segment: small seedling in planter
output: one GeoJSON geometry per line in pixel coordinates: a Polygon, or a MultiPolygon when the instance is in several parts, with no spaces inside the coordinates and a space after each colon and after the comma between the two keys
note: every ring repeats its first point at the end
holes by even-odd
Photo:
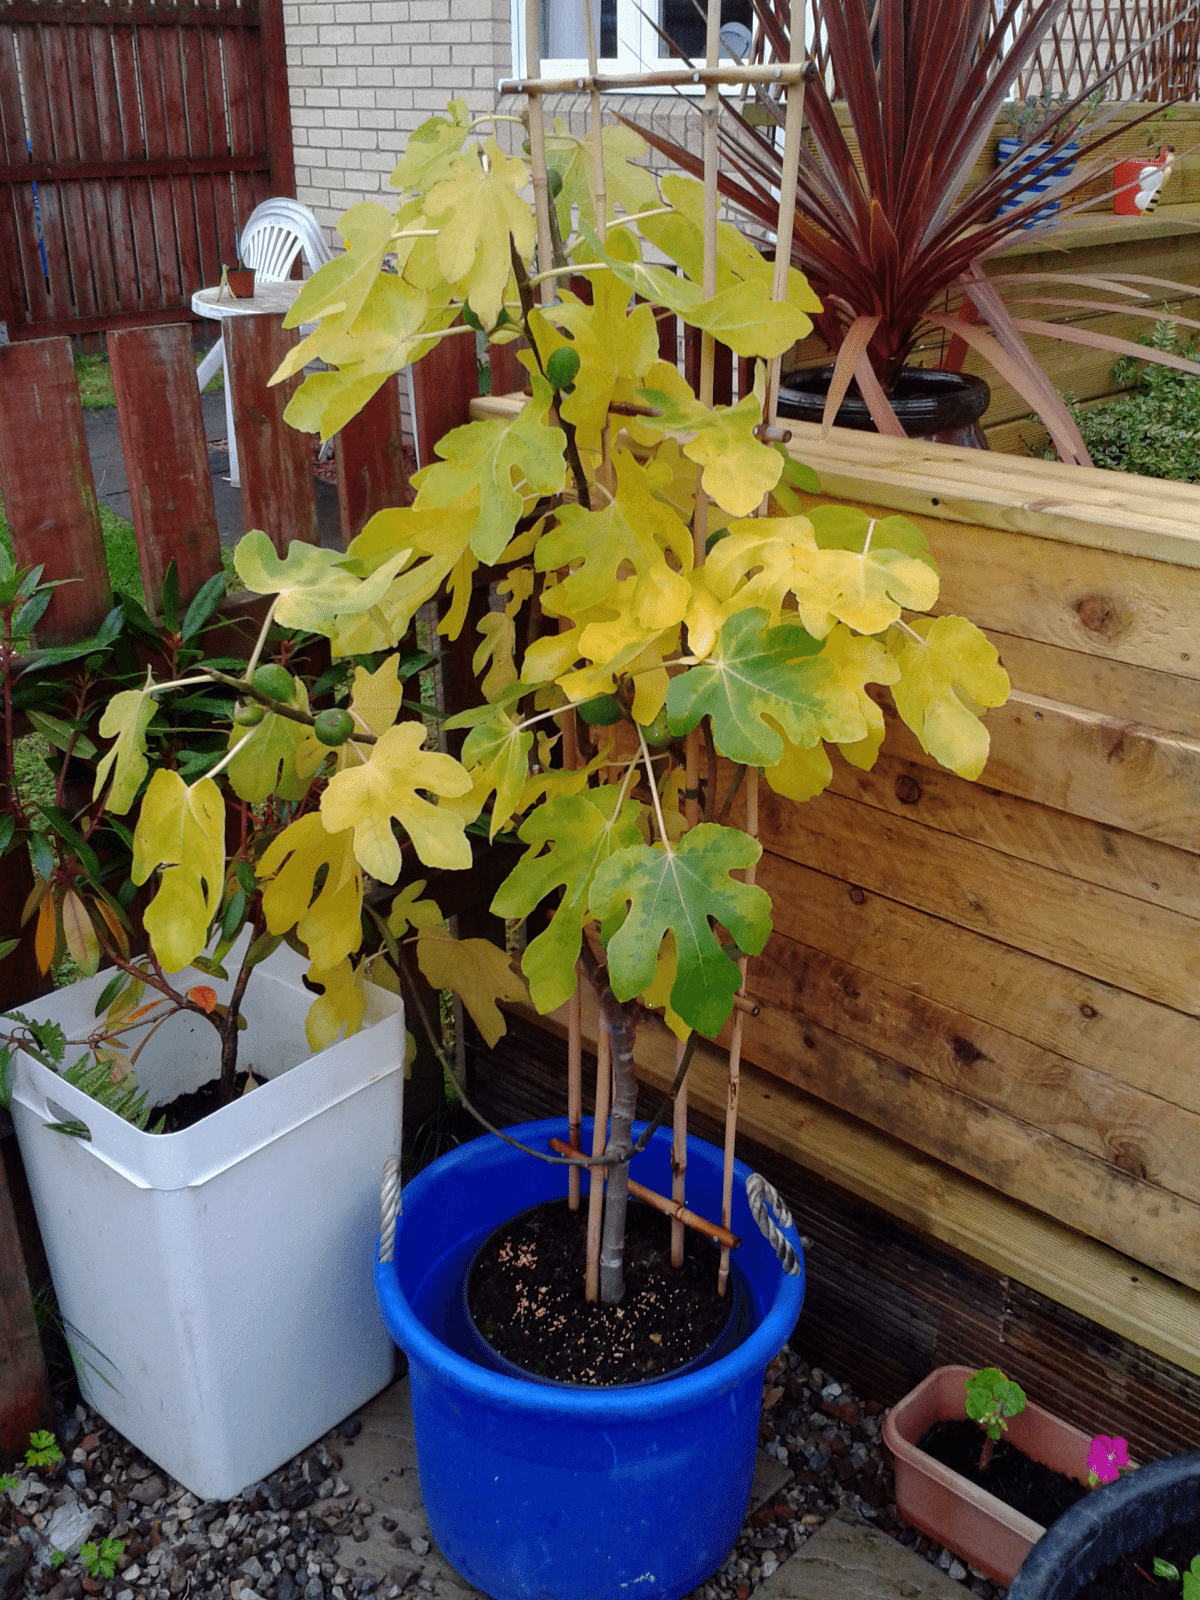
{"type": "Polygon", "coordinates": [[[0,1493],[10,1492],[16,1489],[20,1480],[17,1475],[13,1473],[0,1474],[0,1493]]]}
{"type": "Polygon", "coordinates": [[[115,1576],[116,1564],[124,1553],[125,1545],[123,1540],[110,1537],[105,1537],[98,1547],[94,1541],[85,1542],[81,1547],[79,1554],[81,1563],[91,1578],[96,1579],[109,1580],[115,1576]]]}
{"type": "Polygon", "coordinates": [[[1183,1573],[1169,1561],[1156,1557],[1153,1563],[1153,1573],[1156,1578],[1162,1578],[1172,1582],[1182,1582],[1182,1592],[1183,1600],[1200,1600],[1200,1555],[1196,1555],[1192,1561],[1188,1570],[1183,1573]]]}
{"type": "Polygon", "coordinates": [[[54,1550],[51,1555],[50,1560],[50,1567],[56,1569],[64,1564],[67,1558],[67,1552],[60,1550],[54,1550]]]}
{"type": "Polygon", "coordinates": [[[63,1455],[57,1444],[54,1434],[46,1430],[39,1430],[31,1433],[29,1446],[26,1452],[26,1464],[31,1467],[54,1467],[63,1461],[63,1455]]]}
{"type": "Polygon", "coordinates": [[[1007,1429],[1007,1420],[1024,1410],[1026,1403],[1024,1391],[998,1368],[990,1367],[978,1370],[966,1383],[966,1409],[968,1417],[978,1423],[986,1434],[978,1465],[981,1472],[987,1469],[996,1443],[1007,1429]]]}
{"type": "Polygon", "coordinates": [[[1114,1482],[1129,1465],[1128,1445],[1123,1437],[1096,1436],[1091,1442],[1087,1461],[1089,1486],[1094,1488],[1101,1484],[1114,1482]]]}

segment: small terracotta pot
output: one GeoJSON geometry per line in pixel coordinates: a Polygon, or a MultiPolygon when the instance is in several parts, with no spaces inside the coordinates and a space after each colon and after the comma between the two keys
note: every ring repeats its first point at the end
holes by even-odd
{"type": "Polygon", "coordinates": [[[253,297],[255,290],[255,268],[226,268],[226,279],[231,293],[235,298],[248,299],[253,297]]]}
{"type": "MultiPolygon", "coordinates": [[[[936,1422],[966,1419],[965,1386],[974,1369],[949,1365],[935,1370],[889,1412],[883,1426],[883,1440],[895,1457],[896,1506],[903,1519],[936,1540],[993,1580],[1007,1586],[1046,1529],[917,1449],[917,1442],[936,1422]]],[[[1090,1436],[1031,1402],[1024,1411],[1009,1420],[1006,1437],[1024,1454],[1048,1467],[1086,1483],[1090,1436]]]]}

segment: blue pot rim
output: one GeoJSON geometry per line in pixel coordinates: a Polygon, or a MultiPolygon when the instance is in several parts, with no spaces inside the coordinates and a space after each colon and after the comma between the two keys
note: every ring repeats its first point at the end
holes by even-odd
{"type": "MultiPolygon", "coordinates": [[[[798,1319],[804,1295],[804,1274],[790,1278],[778,1267],[780,1283],[763,1321],[740,1346],[709,1366],[647,1386],[618,1386],[588,1390],[553,1387],[493,1372],[454,1352],[417,1317],[399,1284],[395,1264],[375,1262],[376,1289],[384,1319],[394,1339],[399,1328],[405,1337],[397,1341],[411,1358],[473,1397],[493,1405],[519,1406],[549,1419],[590,1414],[612,1420],[643,1419],[648,1411],[684,1410],[744,1381],[756,1371],[761,1372],[787,1342],[798,1319]]],[[[456,1148],[419,1173],[403,1191],[401,1204],[419,1199],[424,1192],[480,1158],[506,1149],[504,1142],[490,1133],[456,1148]]],[[[566,1120],[556,1117],[504,1130],[510,1137],[548,1148],[549,1138],[562,1135],[566,1120]]],[[[751,1170],[735,1159],[735,1183],[743,1186],[751,1170]]],[[[722,1154],[705,1141],[689,1139],[689,1150],[708,1149],[720,1160],[722,1154]]],[[[671,1130],[660,1127],[652,1137],[652,1144],[671,1143],[671,1130]]],[[[785,1231],[803,1261],[799,1235],[794,1227],[785,1231]]],[[[396,1248],[399,1253],[404,1220],[403,1210],[396,1225],[396,1248]]],[[[512,1161],[524,1163],[531,1158],[510,1150],[512,1161]]],[[[635,1140],[646,1124],[634,1124],[635,1140]]]]}

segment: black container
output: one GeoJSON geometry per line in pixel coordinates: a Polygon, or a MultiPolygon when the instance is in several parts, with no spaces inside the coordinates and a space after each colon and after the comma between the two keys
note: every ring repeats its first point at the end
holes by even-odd
{"type": "MultiPolygon", "coordinates": [[[[933,368],[901,368],[887,397],[908,437],[972,448],[989,448],[979,422],[991,400],[988,385],[978,377],[933,368]]],[[[779,391],[778,416],[820,424],[834,367],[830,366],[792,374],[779,391]]],[[[875,424],[853,381],[835,417],[835,425],[860,431],[875,431],[875,424]]]]}
{"type": "Polygon", "coordinates": [[[1139,1469],[1091,1493],[1061,1516],[1029,1553],[1008,1591],[1008,1600],[1075,1600],[1101,1569],[1167,1532],[1200,1516],[1200,1453],[1166,1459],[1139,1469]]]}

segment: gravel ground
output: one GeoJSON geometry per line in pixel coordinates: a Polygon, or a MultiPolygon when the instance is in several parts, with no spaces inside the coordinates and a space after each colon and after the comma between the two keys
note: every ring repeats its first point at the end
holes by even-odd
{"type": "MultiPolygon", "coordinates": [[[[364,1594],[418,1600],[438,1587],[414,1571],[402,1584],[367,1565],[355,1547],[367,1541],[376,1509],[353,1490],[353,1442],[361,1426],[356,1418],[229,1503],[199,1502],[81,1405],[62,1420],[57,1436],[66,1458],[57,1468],[22,1471],[16,1489],[0,1495],[0,1600],[24,1596],[77,1600],[85,1594],[108,1600],[350,1600],[364,1594]],[[56,1567],[49,1564],[51,1544],[78,1552],[85,1540],[101,1550],[104,1538],[122,1542],[113,1577],[90,1576],[76,1552],[56,1567]]],[[[760,1441],[794,1476],[748,1519],[730,1560],[692,1600],[746,1600],[834,1511],[846,1506],[929,1558],[983,1600],[998,1600],[1005,1592],[905,1526],[895,1514],[892,1474],[880,1441],[883,1407],[859,1398],[788,1348],[768,1368],[760,1441]]]]}

